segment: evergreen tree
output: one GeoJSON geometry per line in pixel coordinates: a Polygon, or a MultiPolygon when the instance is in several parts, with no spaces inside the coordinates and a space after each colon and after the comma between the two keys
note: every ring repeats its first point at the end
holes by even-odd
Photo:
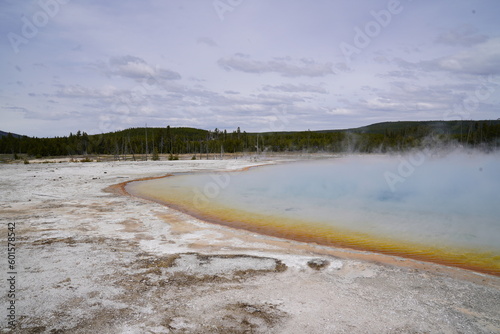
{"type": "Polygon", "coordinates": [[[153,151],[152,159],[153,161],[157,161],[160,160],[158,152],[158,149],[155,147],[153,151]]]}

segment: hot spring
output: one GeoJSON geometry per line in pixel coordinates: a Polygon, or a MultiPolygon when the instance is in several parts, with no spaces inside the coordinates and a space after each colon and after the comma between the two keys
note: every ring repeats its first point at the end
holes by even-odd
{"type": "Polygon", "coordinates": [[[244,171],[184,174],[154,180],[130,182],[125,189],[133,195],[163,203],[206,220],[275,236],[327,245],[372,251],[467,268],[500,276],[500,154],[464,153],[434,154],[429,151],[404,156],[382,155],[364,155],[263,166],[244,171]]]}

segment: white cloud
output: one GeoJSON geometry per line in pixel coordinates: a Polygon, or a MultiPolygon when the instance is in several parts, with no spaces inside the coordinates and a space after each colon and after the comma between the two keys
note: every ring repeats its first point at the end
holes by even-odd
{"type": "Polygon", "coordinates": [[[306,92],[313,93],[326,94],[328,93],[326,89],[320,86],[311,85],[300,83],[302,84],[298,84],[282,83],[284,84],[277,85],[271,86],[273,85],[267,85],[263,87],[264,92],[265,91],[277,91],[293,93],[300,92],[306,92]]]}
{"type": "Polygon", "coordinates": [[[478,33],[477,29],[469,25],[462,25],[458,27],[447,31],[442,33],[436,38],[436,42],[438,43],[455,46],[472,46],[487,41],[487,36],[483,34],[478,33]]]}
{"type": "Polygon", "coordinates": [[[150,80],[154,81],[163,80],[176,80],[181,79],[181,75],[174,71],[160,68],[157,66],[154,67],[150,65],[144,60],[138,57],[128,55],[124,56],[111,58],[108,65],[104,67],[105,73],[112,76],[118,76],[126,78],[130,78],[137,81],[150,80]]]}
{"type": "MultiPolygon", "coordinates": [[[[431,72],[444,71],[453,74],[464,74],[480,76],[487,75],[496,75],[500,74],[500,37],[496,37],[468,48],[464,48],[452,55],[448,55],[419,62],[413,62],[400,58],[396,58],[392,61],[399,67],[406,70],[406,73],[413,73],[407,71],[420,71],[431,72]]],[[[390,72],[393,74],[404,73],[400,71],[398,72],[390,72]]]]}
{"type": "Polygon", "coordinates": [[[66,86],[60,89],[56,92],[56,96],[66,98],[81,98],[85,99],[104,98],[109,98],[113,96],[117,93],[116,89],[112,87],[106,87],[102,89],[91,89],[84,87],[80,85],[72,85],[70,86],[66,86]]]}
{"type": "Polygon", "coordinates": [[[197,43],[202,44],[204,44],[211,47],[215,47],[219,46],[217,44],[212,38],[208,37],[200,37],[197,39],[197,43]]]}
{"type": "Polygon", "coordinates": [[[320,109],[323,109],[327,114],[332,115],[351,115],[355,113],[354,111],[346,108],[329,108],[323,107],[320,109]]]}
{"type": "Polygon", "coordinates": [[[234,70],[249,73],[277,73],[286,77],[298,77],[302,76],[313,77],[321,77],[333,74],[332,63],[324,63],[322,64],[310,59],[302,59],[295,61],[288,57],[282,58],[276,58],[267,61],[251,60],[249,56],[240,54],[235,54],[234,56],[227,58],[222,58],[218,60],[218,64],[223,68],[228,71],[234,70]]]}
{"type": "Polygon", "coordinates": [[[500,38],[497,37],[477,45],[469,49],[462,51],[455,55],[441,58],[433,62],[439,69],[455,72],[478,75],[500,74],[500,38]]]}

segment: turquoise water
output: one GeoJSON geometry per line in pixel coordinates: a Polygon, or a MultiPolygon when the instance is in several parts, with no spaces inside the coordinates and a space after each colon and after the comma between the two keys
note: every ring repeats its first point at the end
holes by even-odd
{"type": "Polygon", "coordinates": [[[139,185],[129,184],[130,192],[147,193],[152,197],[176,204],[189,211],[197,212],[231,222],[239,220],[265,228],[270,227],[291,230],[300,227],[302,235],[307,228],[319,236],[327,234],[336,241],[343,237],[354,240],[359,237],[364,247],[372,241],[375,248],[389,246],[404,249],[407,244],[411,252],[419,252],[419,248],[434,252],[451,253],[458,257],[489,257],[490,266],[500,265],[500,154],[458,153],[438,155],[427,152],[404,156],[375,155],[346,157],[316,161],[300,162],[254,168],[241,172],[184,175],[144,182],[139,185]]]}

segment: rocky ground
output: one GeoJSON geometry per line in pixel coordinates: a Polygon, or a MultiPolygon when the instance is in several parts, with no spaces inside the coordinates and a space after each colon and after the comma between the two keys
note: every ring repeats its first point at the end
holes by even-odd
{"type": "Polygon", "coordinates": [[[132,179],[158,176],[181,171],[202,171],[236,169],[264,162],[237,159],[233,160],[185,161],[18,164],[0,164],[1,277],[3,293],[0,300],[4,314],[0,315],[3,332],[12,333],[500,333],[500,278],[399,258],[318,246],[263,236],[203,222],[164,206],[121,194],[110,186],[132,179]],[[9,302],[7,237],[9,223],[15,223],[15,291],[16,329],[8,328],[7,309],[9,302]]]}

